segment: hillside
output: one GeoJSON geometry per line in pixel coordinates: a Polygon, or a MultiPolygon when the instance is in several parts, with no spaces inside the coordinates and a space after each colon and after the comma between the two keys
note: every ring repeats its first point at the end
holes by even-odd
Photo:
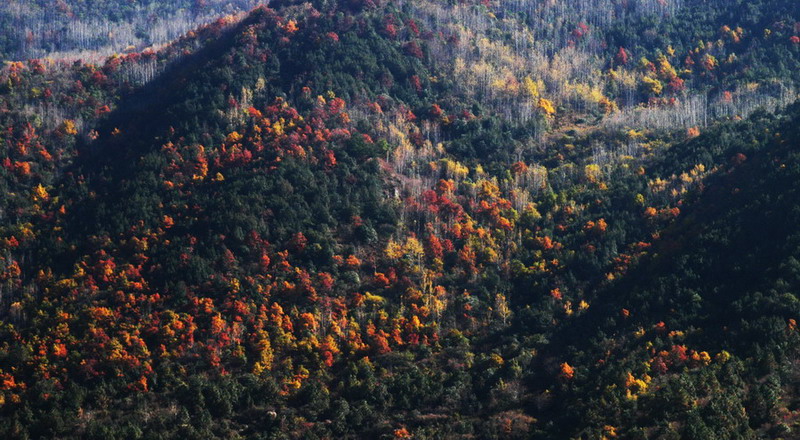
{"type": "Polygon", "coordinates": [[[147,47],[164,45],[203,24],[211,22],[224,15],[236,15],[244,13],[264,2],[257,0],[173,0],[169,1],[147,0],[7,0],[0,10],[0,25],[4,29],[0,36],[0,60],[16,60],[28,58],[62,57],[95,61],[117,52],[135,52],[147,47]]]}
{"type": "Polygon", "coordinates": [[[795,101],[800,61],[800,11],[793,0],[710,0],[703,9],[681,1],[630,2],[469,2],[275,1],[244,14],[215,17],[254,6],[247,2],[147,2],[101,10],[89,2],[62,2],[73,18],[125,24],[178,10],[207,11],[207,23],[158,48],[151,40],[105,58],[106,46],[85,46],[93,55],[78,61],[57,48],[42,51],[50,57],[7,63],[0,77],[0,350],[0,435],[9,438],[766,438],[790,438],[798,426],[798,233],[800,109],[795,101]]]}
{"type": "Polygon", "coordinates": [[[568,405],[559,405],[566,426],[589,419],[597,426],[641,426],[625,433],[634,437],[695,438],[751,438],[758,435],[774,438],[791,435],[795,416],[797,368],[796,297],[791,293],[797,289],[797,170],[798,108],[795,104],[785,115],[774,117],[763,114],[748,121],[725,126],[682,146],[674,146],[668,161],[687,153],[712,155],[723,166],[705,182],[703,191],[696,194],[675,223],[665,229],[646,257],[624,277],[613,281],[598,293],[597,308],[569,328],[562,329],[555,346],[573,345],[576,368],[575,383],[559,389],[568,405]]]}

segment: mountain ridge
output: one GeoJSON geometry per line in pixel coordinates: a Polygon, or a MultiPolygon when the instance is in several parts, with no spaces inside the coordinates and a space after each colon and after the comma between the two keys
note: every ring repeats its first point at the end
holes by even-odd
{"type": "MultiPolygon", "coordinates": [[[[0,431],[11,438],[691,438],[787,436],[796,428],[797,286],[794,230],[799,107],[744,112],[760,102],[774,109],[792,97],[748,101],[737,89],[711,103],[725,116],[707,126],[603,125],[603,120],[625,113],[625,94],[567,70],[539,71],[507,68],[523,57],[503,50],[516,36],[503,32],[502,5],[446,5],[474,20],[474,34],[455,18],[434,22],[419,17],[445,10],[429,3],[284,3],[254,10],[240,20],[217,20],[157,52],[110,57],[104,64],[11,63],[3,70],[0,187],[7,195],[0,206],[0,431]],[[132,81],[138,68],[156,75],[146,81],[132,81]],[[51,113],[31,116],[35,105],[51,113]]],[[[675,112],[696,93],[733,82],[750,91],[739,69],[768,69],[786,85],[796,81],[779,59],[754,67],[716,59],[740,38],[769,42],[793,64],[800,58],[783,25],[774,27],[779,42],[736,28],[705,30],[721,35],[718,43],[693,47],[684,62],[664,48],[647,48],[660,56],[634,64],[627,50],[605,52],[603,77],[633,78],[638,111],[675,112]],[[689,91],[649,88],[685,77],[689,91]]],[[[593,46],[601,24],[575,24],[560,43],[593,46]]]]}

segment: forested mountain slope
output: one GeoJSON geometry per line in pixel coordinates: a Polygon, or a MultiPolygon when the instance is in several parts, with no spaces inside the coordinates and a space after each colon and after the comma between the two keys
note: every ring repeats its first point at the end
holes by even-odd
{"type": "MultiPolygon", "coordinates": [[[[240,16],[219,18],[162,47],[109,56],[100,64],[55,56],[6,64],[0,82],[0,318],[0,433],[7,438],[729,438],[792,437],[797,413],[797,237],[799,108],[794,104],[800,49],[798,5],[790,1],[708,1],[702,9],[685,1],[628,2],[431,2],[273,2],[240,16]]],[[[64,2],[73,12],[100,13],[80,2],[64,2]]],[[[124,19],[139,17],[135,9],[120,9],[124,19]]],[[[160,11],[164,4],[152,2],[136,6],[160,11]]]]}
{"type": "Polygon", "coordinates": [[[7,0],[0,8],[0,26],[4,30],[0,35],[0,60],[16,60],[28,58],[56,57],[101,59],[115,52],[128,52],[140,50],[149,46],[165,44],[198,26],[212,21],[224,15],[243,13],[264,2],[256,0],[172,0],[168,1],[150,0],[129,1],[125,0],[7,0]]]}
{"type": "Polygon", "coordinates": [[[574,344],[576,369],[574,382],[559,389],[571,398],[556,399],[559,414],[578,422],[643,428],[624,431],[631,436],[664,438],[748,438],[758,434],[770,437],[790,436],[795,417],[797,369],[797,297],[792,293],[798,289],[797,179],[798,105],[778,117],[761,114],[748,121],[723,126],[688,143],[674,146],[664,160],[672,162],[709,155],[722,165],[704,184],[675,223],[665,229],[636,268],[598,292],[597,307],[553,340],[560,353],[568,343],[574,344]]]}

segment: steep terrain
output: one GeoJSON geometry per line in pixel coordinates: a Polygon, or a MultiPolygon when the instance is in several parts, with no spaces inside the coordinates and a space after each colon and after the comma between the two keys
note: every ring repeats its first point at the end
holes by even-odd
{"type": "Polygon", "coordinates": [[[107,57],[101,65],[55,58],[8,63],[0,79],[0,153],[0,373],[0,434],[10,438],[729,438],[790,437],[796,427],[798,338],[798,153],[800,109],[794,104],[800,49],[798,4],[788,1],[712,1],[702,10],[680,1],[501,3],[275,1],[241,16],[220,18],[163,47],[107,57]]]}

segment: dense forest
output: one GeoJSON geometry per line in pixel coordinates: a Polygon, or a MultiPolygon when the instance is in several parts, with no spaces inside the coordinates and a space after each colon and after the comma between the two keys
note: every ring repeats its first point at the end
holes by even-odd
{"type": "Polygon", "coordinates": [[[9,1],[0,12],[0,209],[0,436],[4,438],[147,439],[239,438],[714,439],[794,438],[800,428],[800,185],[800,4],[792,0],[608,0],[548,1],[316,0],[230,1],[9,1]]]}

